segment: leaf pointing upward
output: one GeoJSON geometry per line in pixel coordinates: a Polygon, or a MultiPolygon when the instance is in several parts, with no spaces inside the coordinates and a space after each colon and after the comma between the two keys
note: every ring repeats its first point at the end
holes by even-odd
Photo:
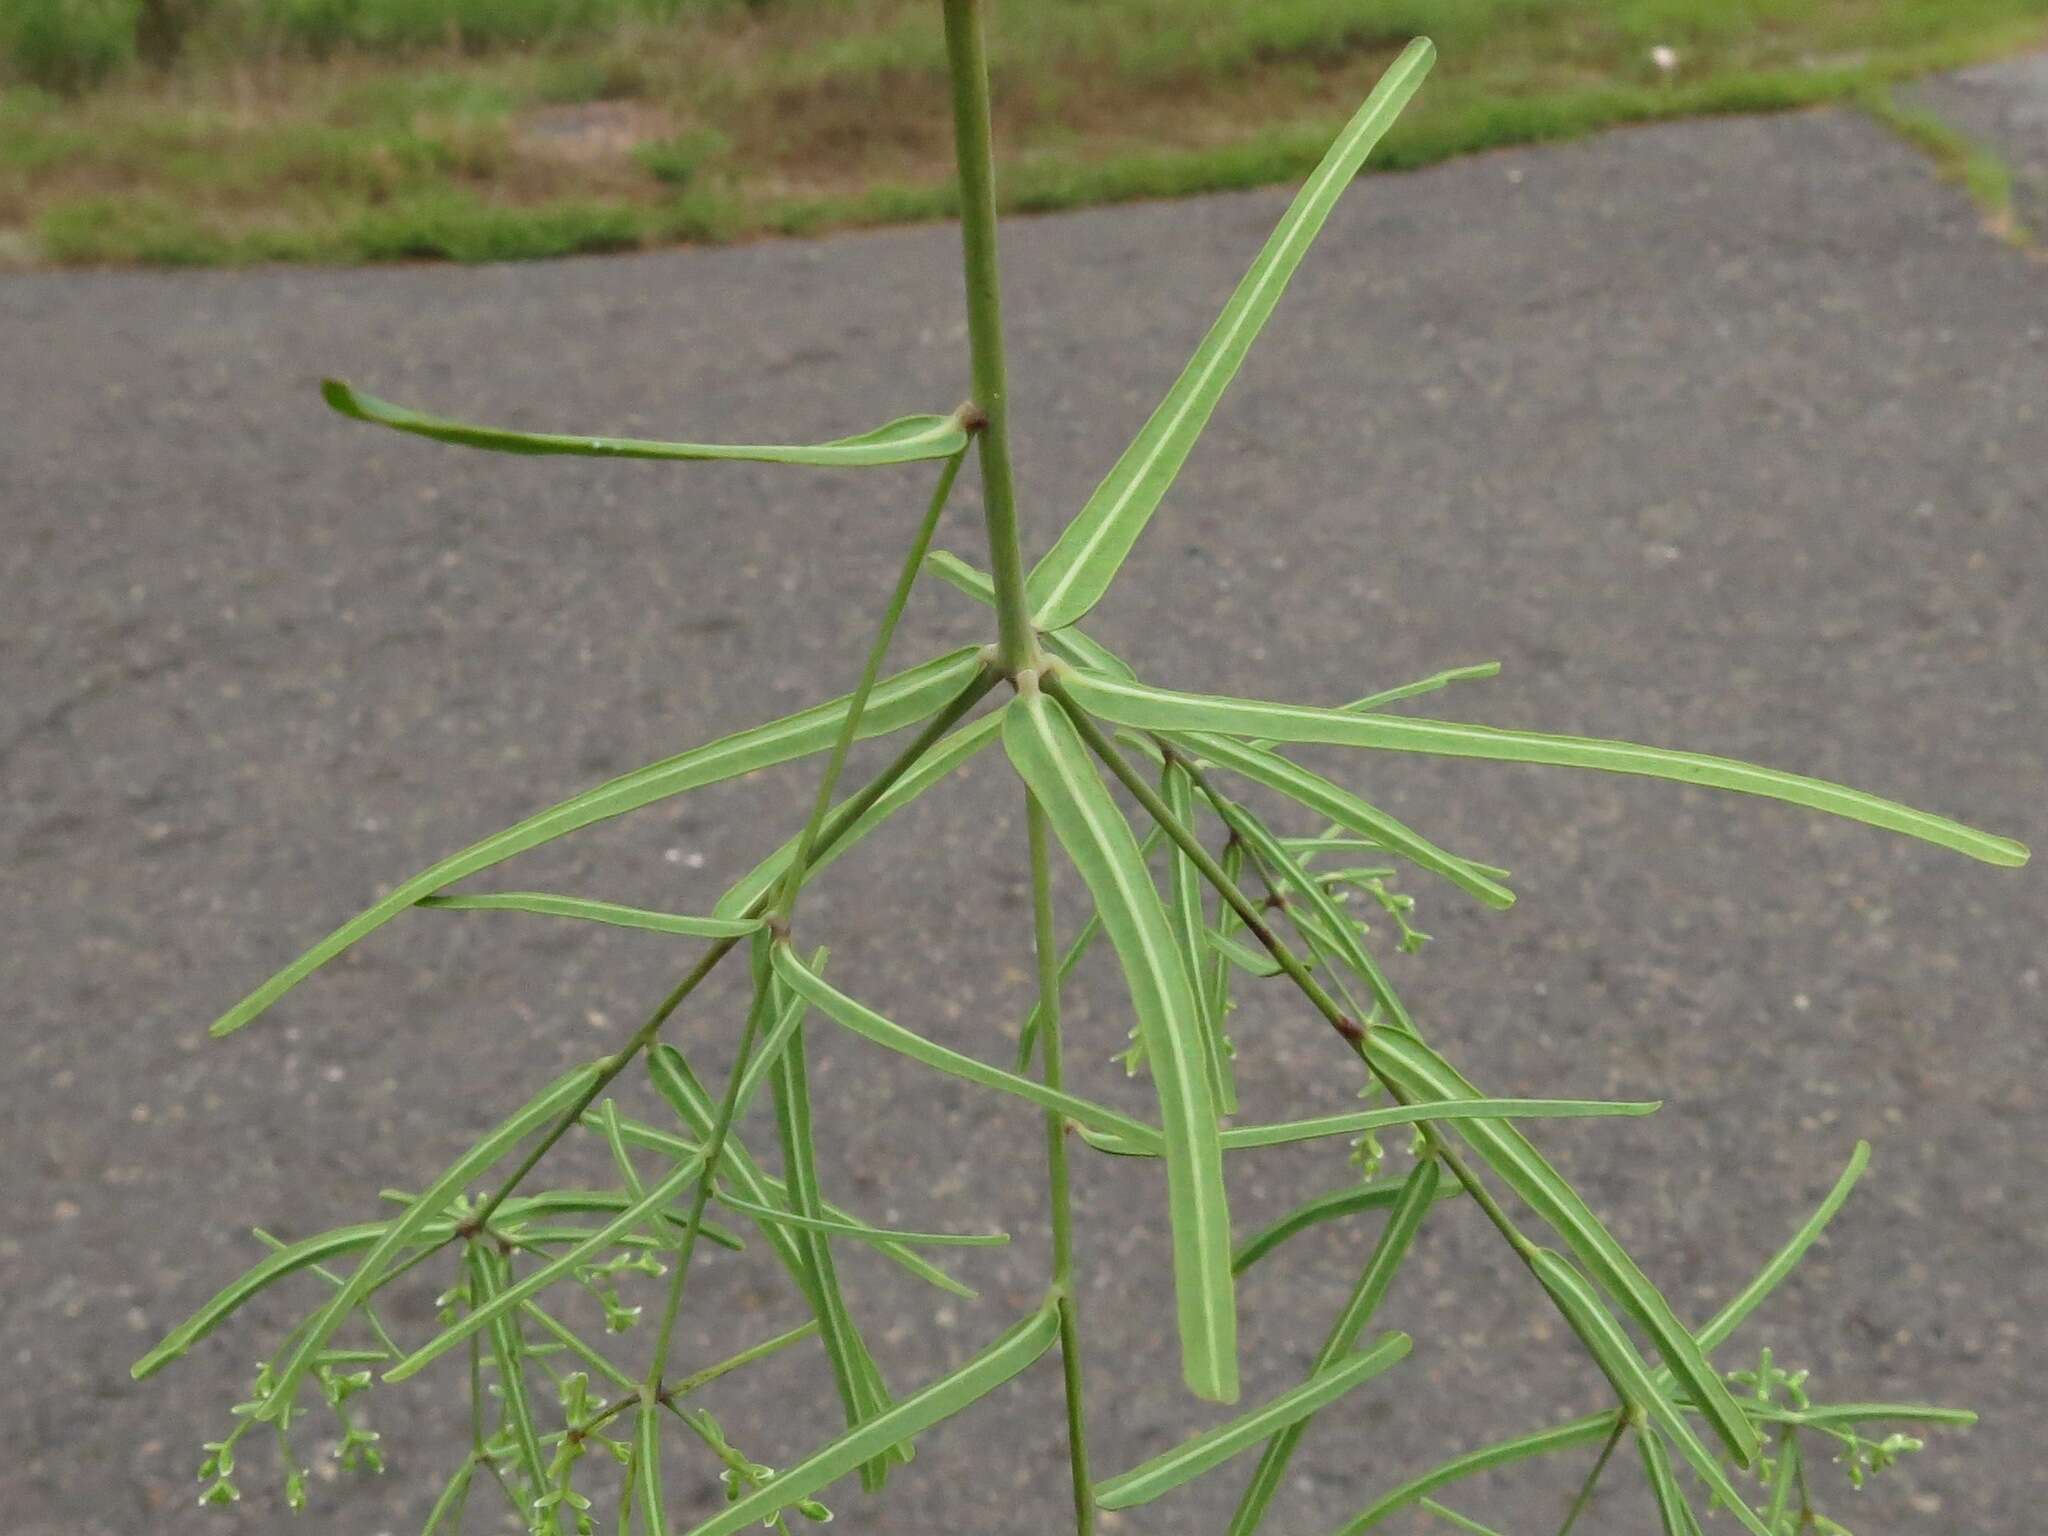
{"type": "Polygon", "coordinates": [[[1395,61],[1308,179],[1186,367],[1143,428],[1027,580],[1027,592],[1038,628],[1053,631],[1078,621],[1101,598],[1178,473],[1212,413],[1336,201],[1422,81],[1435,57],[1434,45],[1418,38],[1395,61]]]}

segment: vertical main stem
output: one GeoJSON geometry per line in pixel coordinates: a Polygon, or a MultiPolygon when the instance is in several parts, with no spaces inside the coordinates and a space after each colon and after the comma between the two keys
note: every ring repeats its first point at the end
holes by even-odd
{"type": "Polygon", "coordinates": [[[987,60],[980,0],[945,0],[944,20],[953,98],[974,403],[985,420],[978,435],[990,560],[998,616],[1000,669],[1011,677],[1034,664],[1036,650],[1025,591],[1009,445],[1007,385],[997,253],[987,60]]]}
{"type": "MultiPolygon", "coordinates": [[[[1053,1253],[1053,1286],[1056,1292],[1068,1424],[1067,1428],[1077,1536],[1090,1536],[1096,1526],[1087,1449],[1077,1299],[1074,1293],[1072,1220],[1064,1115],[1048,1110],[1046,1124],[1053,1253]]],[[[1039,991],[1037,1020],[1047,1087],[1059,1092],[1064,1086],[1059,992],[1061,968],[1054,929],[1047,828],[1043,809],[1027,791],[1027,823],[1032,880],[1039,991]]]]}

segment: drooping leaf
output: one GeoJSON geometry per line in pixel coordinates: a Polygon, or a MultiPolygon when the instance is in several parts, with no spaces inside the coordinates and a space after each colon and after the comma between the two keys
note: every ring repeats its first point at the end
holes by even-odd
{"type": "Polygon", "coordinates": [[[1281,1430],[1300,1423],[1354,1387],[1384,1371],[1406,1356],[1413,1343],[1407,1334],[1389,1332],[1366,1350],[1350,1353],[1256,1409],[1190,1439],[1134,1469],[1095,1485],[1094,1494],[1098,1507],[1113,1510],[1144,1504],[1195,1478],[1281,1430]]]}
{"type": "Polygon", "coordinates": [[[535,433],[463,423],[417,411],[360,393],[341,380],[327,379],[322,384],[323,397],[332,409],[351,418],[451,444],[521,455],[559,455],[658,460],[737,460],[828,467],[876,467],[952,457],[965,449],[969,437],[958,416],[910,415],[860,435],[812,445],[718,445],[570,434],[535,433]]]}
{"type": "Polygon", "coordinates": [[[897,1402],[889,1411],[840,1437],[693,1529],[688,1536],[729,1536],[819,1492],[835,1480],[889,1448],[958,1413],[1022,1372],[1058,1340],[1057,1308],[1049,1302],[1011,1328],[960,1368],[897,1402]]]}
{"type": "Polygon", "coordinates": [[[1227,1403],[1237,1397],[1236,1316],[1230,1265],[1230,1231],[1216,1110],[1202,1061],[1203,1027],[1189,978],[1174,944],[1169,922],[1131,830],[1101,782],[1074,726],[1051,700],[1033,688],[1012,700],[1003,731],[1005,750],[1086,883],[1121,963],[1160,1106],[1168,1181],[1178,1321],[1186,1380],[1196,1395],[1227,1403]]]}
{"type": "Polygon", "coordinates": [[[1529,732],[1404,716],[1348,713],[1339,710],[1172,692],[1140,684],[1076,673],[1070,686],[1075,698],[1092,713],[1124,725],[1167,731],[1207,731],[1277,740],[1582,768],[1666,779],[1780,800],[1915,837],[1993,864],[2015,867],[2026,862],[2028,850],[2017,842],[1854,789],[1735,760],[1616,741],[1529,732]]]}
{"type": "Polygon", "coordinates": [[[1418,38],[1394,62],[1306,182],[1178,379],[1111,471],[1028,578],[1027,593],[1038,628],[1056,631],[1079,620],[1101,597],[1171,485],[1224,392],[1338,198],[1422,80],[1435,57],[1432,43],[1418,38]]]}
{"type": "MultiPolygon", "coordinates": [[[[215,1022],[211,1033],[222,1036],[250,1022],[311,973],[384,924],[443,887],[570,832],[676,794],[790,760],[830,746],[849,703],[844,696],[630,772],[573,797],[468,847],[409,879],[284,967],[215,1022]]],[[[980,666],[977,650],[970,646],[897,674],[876,686],[861,721],[862,736],[882,735],[920,719],[940,708],[978,673],[980,666]]]]}
{"type": "Polygon", "coordinates": [[[1772,1536],[1730,1481],[1718,1460],[1675,1406],[1653,1383],[1647,1366],[1586,1279],[1565,1259],[1550,1249],[1538,1249],[1531,1258],[1531,1267],[1619,1395],[1676,1445],[1698,1475],[1753,1536],[1772,1536]]]}
{"type": "MultiPolygon", "coordinates": [[[[1577,1193],[1511,1122],[1498,1120],[1452,1121],[1457,1132],[1519,1197],[1561,1236],[1602,1285],[1649,1333],[1661,1355],[1740,1464],[1749,1466],[1757,1451],[1756,1437],[1699,1344],[1676,1316],[1668,1302],[1577,1193]]],[[[1416,1037],[1396,1028],[1374,1029],[1367,1040],[1368,1060],[1409,1098],[1475,1098],[1483,1096],[1449,1064],[1416,1037]]]]}
{"type": "Polygon", "coordinates": [[[419,906],[451,910],[506,910],[589,921],[597,923],[696,938],[738,938],[760,929],[760,919],[735,919],[671,914],[589,899],[543,893],[511,892],[507,893],[432,895],[420,899],[419,906]]]}
{"type": "MultiPolygon", "coordinates": [[[[1436,1200],[1441,1166],[1434,1157],[1419,1162],[1405,1179],[1395,1205],[1354,1288],[1332,1326],[1310,1370],[1310,1381],[1337,1364],[1353,1347],[1365,1324],[1369,1322],[1407,1255],[1424,1218],[1436,1200]]],[[[1279,1488],[1307,1426],[1304,1421],[1282,1429],[1270,1439],[1233,1515],[1225,1536],[1253,1536],[1279,1488]]]]}
{"type": "MultiPolygon", "coordinates": [[[[373,1288],[394,1255],[409,1244],[421,1228],[444,1214],[450,1202],[483,1172],[493,1166],[530,1133],[549,1123],[590,1089],[602,1065],[590,1063],[565,1073],[490,1131],[444,1171],[399,1218],[387,1225],[384,1233],[308,1327],[296,1348],[274,1374],[274,1389],[256,1410],[257,1418],[272,1422],[294,1401],[301,1378],[333,1336],[373,1288]]],[[[137,1376],[146,1374],[186,1347],[169,1340],[132,1369],[137,1376]]]]}

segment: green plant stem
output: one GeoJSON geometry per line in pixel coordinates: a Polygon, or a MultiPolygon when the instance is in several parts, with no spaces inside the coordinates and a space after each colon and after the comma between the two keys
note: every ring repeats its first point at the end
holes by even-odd
{"type": "MultiPolygon", "coordinates": [[[[736,938],[717,940],[697,964],[663,1000],[533,1148],[472,1219],[472,1226],[481,1230],[498,1207],[633,1059],[654,1040],[670,1016],[738,943],[736,938]]],[[[986,668],[949,703],[939,711],[893,761],[861,790],[834,811],[818,834],[815,852],[828,848],[995,686],[1000,674],[986,668]]],[[[756,918],[766,913],[772,891],[751,902],[744,915],[756,918]]]]}
{"type": "MultiPolygon", "coordinates": [[[[1099,727],[1054,678],[1041,677],[1040,684],[1066,711],[1084,740],[1153,819],[1188,856],[1294,982],[1398,1103],[1414,1102],[1374,1067],[1367,1045],[1366,1030],[1337,1004],[1237,886],[1228,878],[1191,829],[1184,827],[1099,727]]],[[[1424,1120],[1418,1124],[1428,1143],[1526,1265],[1533,1259],[1537,1246],[1521,1232],[1485,1185],[1435,1128],[1424,1120]]]]}
{"type": "Polygon", "coordinates": [[[1617,1415],[1616,1422],[1564,1519],[1556,1536],[1569,1536],[1579,1518],[1591,1504],[1597,1484],[1621,1439],[1629,1427],[1630,1421],[1627,1413],[1617,1415]]]}
{"type": "MultiPolygon", "coordinates": [[[[1050,1109],[1045,1116],[1053,1256],[1053,1283],[1057,1299],[1067,1418],[1067,1430],[1077,1536],[1090,1536],[1095,1528],[1095,1510],[1087,1447],[1077,1298],[1074,1293],[1072,1223],[1065,1118],[1050,1109]]],[[[1027,792],[1027,827],[1033,891],[1034,928],[1039,988],[1037,1019],[1046,1086],[1056,1091],[1064,1088],[1060,1000],[1061,959],[1055,934],[1046,820],[1040,804],[1027,792]]]]}
{"type": "Polygon", "coordinates": [[[1007,386],[998,266],[987,60],[980,0],[944,0],[944,24],[952,87],[974,403],[982,419],[979,435],[986,525],[999,628],[999,663],[1005,675],[1014,677],[1035,662],[1036,642],[1027,603],[1008,438],[1007,386]]]}
{"type": "Polygon", "coordinates": [[[772,916],[787,927],[831,806],[831,798],[858,730],[866,706],[958,474],[963,454],[947,459],[868,652],[861,677],[850,697],[846,715],[819,783],[813,805],[775,899],[772,916]]]}
{"type": "Polygon", "coordinates": [[[654,1349],[643,1386],[643,1398],[659,1400],[674,1327],[680,1309],[696,1240],[719,1169],[724,1147],[738,1103],[741,1085],[763,1017],[770,1013],[773,993],[765,967],[757,973],[756,988],[716,1120],[705,1146],[703,1163],[675,1260],[675,1268],[658,1328],[654,1349]]]}

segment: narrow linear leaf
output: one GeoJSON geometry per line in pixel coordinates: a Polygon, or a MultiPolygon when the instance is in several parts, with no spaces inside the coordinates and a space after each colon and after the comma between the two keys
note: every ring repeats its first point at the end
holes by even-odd
{"type": "Polygon", "coordinates": [[[1345,712],[1362,713],[1413,697],[1434,692],[1461,681],[1491,679],[1500,673],[1502,664],[1496,660],[1446,669],[1419,680],[1368,695],[1343,706],[1345,712]]]}
{"type": "Polygon", "coordinates": [[[1771,1500],[1765,1513],[1765,1524],[1776,1534],[1788,1530],[1787,1519],[1791,1494],[1803,1475],[1799,1437],[1795,1432],[1788,1430],[1781,1433],[1779,1444],[1781,1461],[1778,1467],[1771,1500]]]}
{"type": "MultiPolygon", "coordinates": [[[[1333,1136],[1349,1135],[1396,1126],[1439,1121],[1630,1117],[1648,1116],[1661,1108],[1661,1101],[1624,1101],[1484,1098],[1421,1102],[1294,1121],[1233,1127],[1220,1133],[1226,1151],[1274,1146],[1333,1136]]],[[[1084,1130],[1081,1134],[1091,1146],[1114,1155],[1157,1156],[1157,1147],[1140,1149],[1115,1137],[1084,1130]]]]}
{"type": "Polygon", "coordinates": [[[761,928],[762,920],[688,916],[640,909],[602,901],[544,893],[514,892],[509,893],[432,895],[421,898],[418,906],[451,910],[506,910],[575,919],[688,937],[717,939],[743,937],[761,928]]]}
{"type": "MultiPolygon", "coordinates": [[[[1617,1415],[1612,1411],[1580,1418],[1558,1426],[1495,1443],[1451,1459],[1388,1492],[1343,1528],[1339,1536],[1357,1536],[1429,1491],[1515,1461],[1592,1442],[1612,1432],[1617,1415]]],[[[1860,1141],[1849,1165],[1826,1201],[1772,1260],[1699,1333],[1701,1346],[1710,1349],[1723,1342],[1786,1273],[1790,1272],[1841,1205],[1867,1164],[1869,1147],[1860,1141]]],[[[1659,1367],[1651,1381],[1658,1392],[1667,1391],[1672,1378],[1667,1367],[1659,1367]]],[[[1796,1437],[1788,1435],[1783,1442],[1797,1455],[1796,1437]]]]}
{"type": "Polygon", "coordinates": [[[1039,629],[1057,630],[1078,620],[1100,599],[1176,477],[1222,395],[1340,195],[1421,82],[1435,56],[1431,42],[1418,38],[1397,58],[1312,173],[1185,368],[1139,433],[1027,580],[1027,593],[1039,629]]]}
{"type": "Polygon", "coordinates": [[[1199,1435],[1132,1470],[1096,1485],[1094,1492],[1097,1506],[1113,1511],[1146,1503],[1193,1479],[1288,1426],[1300,1423],[1357,1385],[1381,1373],[1406,1356],[1413,1344],[1408,1334],[1387,1333],[1370,1348],[1344,1358],[1257,1409],[1199,1435]]]}
{"type": "Polygon", "coordinates": [[[1281,966],[1265,951],[1252,949],[1216,928],[1204,928],[1202,935],[1205,942],[1232,965],[1257,978],[1268,978],[1281,974],[1281,966]]]}
{"type": "Polygon", "coordinates": [[[1698,1336],[1702,1349],[1709,1350],[1724,1342],[1795,1268],[1843,1205],[1868,1166],[1871,1150],[1868,1141],[1857,1140],[1849,1162],[1826,1198],[1781,1250],[1700,1330],[1698,1336]]]}
{"type": "Polygon", "coordinates": [[[1806,1410],[1776,1412],[1773,1416],[1780,1421],[1797,1426],[1821,1427],[1847,1423],[1888,1422],[1926,1423],[1965,1428],[1975,1426],[1979,1416],[1973,1411],[1918,1404],[1874,1402],[1856,1402],[1815,1406],[1806,1410]]]}
{"type": "Polygon", "coordinates": [[[1693,1519],[1673,1472],[1668,1453],[1655,1431],[1646,1427],[1639,1427],[1635,1436],[1646,1479],[1658,1508],[1664,1536],[1689,1536],[1693,1528],[1693,1519]]]}
{"type": "MultiPolygon", "coordinates": [[[[1369,1322],[1409,1252],[1423,1220],[1435,1202],[1441,1178],[1440,1163],[1433,1157],[1418,1162],[1404,1181],[1396,1203],[1353,1290],[1337,1316],[1310,1370],[1310,1379],[1333,1367],[1351,1350],[1364,1326],[1369,1322]]],[[[1225,1536],[1253,1536],[1278,1490],[1307,1427],[1305,1420],[1282,1429],[1270,1439],[1235,1511],[1225,1536]]]]}
{"type": "MultiPolygon", "coordinates": [[[[1364,1211],[1390,1208],[1398,1202],[1407,1182],[1403,1179],[1390,1178],[1354,1184],[1304,1202],[1259,1232],[1238,1249],[1233,1258],[1233,1271],[1240,1274],[1292,1237],[1313,1226],[1364,1211]]],[[[1435,1195],[1437,1200],[1455,1198],[1464,1192],[1456,1182],[1441,1186],[1435,1195]]]]}
{"type": "MultiPolygon", "coordinates": [[[[490,1344],[497,1369],[505,1420],[513,1432],[513,1442],[532,1497],[537,1499],[547,1486],[546,1465],[526,1383],[524,1345],[518,1330],[518,1313],[509,1310],[498,1313],[490,1328],[490,1344]]],[[[487,1305],[507,1286],[510,1262],[487,1249],[472,1247],[469,1257],[476,1290],[474,1305],[487,1305]]]]}
{"type": "Polygon", "coordinates": [[[671,1396],[681,1397],[739,1369],[780,1352],[819,1333],[819,1323],[814,1319],[679,1379],[669,1391],[671,1396]]]}
{"type": "MultiPolygon", "coordinates": [[[[806,884],[898,812],[953,773],[997,738],[1003,706],[946,736],[904,773],[830,845],[814,851],[806,869],[806,884]]],[[[799,838],[794,834],[725,892],[714,907],[716,917],[736,919],[769,894],[785,874],[799,838]]]]}
{"type": "Polygon", "coordinates": [[[1346,713],[1340,710],[1173,692],[1134,683],[1076,673],[1072,692],[1090,712],[1124,725],[1167,731],[1209,731],[1287,741],[1590,769],[1670,780],[1779,800],[1919,838],[1989,863],[2011,867],[2026,863],[2029,851],[2020,843],[1845,786],[1735,760],[1618,741],[1530,732],[1404,716],[1346,713]]]}
{"type": "Polygon", "coordinates": [[[1613,1431],[1618,1413],[1611,1411],[1582,1417],[1544,1430],[1501,1440],[1448,1460],[1389,1491],[1340,1528],[1335,1536],[1358,1536],[1400,1510],[1414,1504],[1433,1491],[1463,1479],[1512,1464],[1600,1441],[1613,1431]]]}
{"type": "Polygon", "coordinates": [[[932,1233],[870,1227],[862,1224],[786,1212],[775,1207],[748,1201],[732,1195],[721,1196],[724,1203],[734,1210],[798,1228],[875,1244],[894,1243],[912,1246],[988,1247],[1005,1245],[1012,1240],[1007,1233],[968,1234],[932,1233]]]}
{"type": "Polygon", "coordinates": [[[1056,1306],[1049,1302],[1012,1327],[962,1367],[906,1397],[881,1416],[845,1434],[694,1529],[688,1536],[729,1536],[815,1494],[840,1477],[889,1448],[958,1413],[1022,1372],[1048,1350],[1059,1336],[1056,1306]]]}
{"type": "MultiPolygon", "coordinates": [[[[1512,1123],[1498,1120],[1452,1121],[1459,1134],[1540,1218],[1553,1227],[1600,1282],[1649,1333],[1664,1360],[1740,1464],[1748,1467],[1758,1450],[1756,1436],[1698,1343],[1677,1317],[1667,1301],[1576,1192],[1512,1123]]],[[[1366,1043],[1370,1062],[1399,1087],[1404,1097],[1446,1099],[1483,1097],[1456,1070],[1413,1035],[1390,1028],[1372,1031],[1366,1043]]]]}
{"type": "Polygon", "coordinates": [[[925,568],[935,576],[986,607],[994,608],[996,601],[992,576],[949,551],[932,549],[925,558],[925,568]]]}
{"type": "Polygon", "coordinates": [[[469,1486],[479,1464],[472,1457],[465,1457],[430,1511],[421,1536],[433,1536],[452,1520],[456,1523],[450,1529],[460,1530],[461,1512],[466,1503],[469,1486]]]}
{"type": "MultiPolygon", "coordinates": [[[[790,1213],[800,1219],[793,1236],[805,1254],[820,1305],[817,1310],[821,1338],[834,1365],[847,1406],[849,1429],[877,1416],[889,1406],[861,1357],[866,1353],[842,1289],[828,1239],[812,1222],[822,1218],[823,1205],[811,1112],[804,1033],[799,1026],[773,1061],[773,1090],[790,1213]]],[[[862,1467],[863,1488],[878,1493],[886,1482],[887,1459],[879,1456],[862,1467]]],[[[770,959],[757,951],[758,984],[772,995],[778,990],[770,959]]]]}
{"type": "MultiPolygon", "coordinates": [[[[386,923],[445,886],[575,830],[683,792],[829,748],[850,701],[842,697],[630,772],[575,796],[480,841],[415,875],[284,967],[213,1023],[216,1037],[243,1027],[314,971],[386,923]]],[[[859,729],[863,737],[887,733],[928,716],[951,699],[980,668],[977,650],[969,646],[879,682],[871,695],[859,729]]]]}
{"type": "Polygon", "coordinates": [[[671,1529],[665,1512],[665,1496],[661,1468],[660,1425],[658,1400],[644,1395],[637,1408],[633,1457],[633,1489],[643,1531],[649,1536],[669,1536],[671,1529]]]}
{"type": "MultiPolygon", "coordinates": [[[[1116,677],[1135,678],[1136,672],[1114,653],[1076,628],[1065,627],[1041,636],[1061,656],[1077,666],[1116,677]]],[[[995,606],[994,583],[989,575],[949,552],[937,551],[927,557],[927,567],[941,579],[992,610],[995,606]]]]}
{"type": "Polygon", "coordinates": [[[470,424],[427,414],[364,394],[339,379],[327,379],[322,384],[323,397],[330,408],[351,418],[451,444],[520,455],[556,455],[685,461],[736,460],[828,467],[873,467],[952,457],[966,449],[969,437],[958,416],[914,415],[899,418],[864,434],[813,445],[721,445],[569,434],[535,433],[470,424]]]}
{"type": "Polygon", "coordinates": [[[842,993],[808,970],[784,941],[775,946],[774,961],[778,974],[799,995],[854,1033],[947,1074],[1019,1097],[1094,1129],[1107,1131],[1142,1145],[1157,1145],[1160,1133],[1119,1112],[971,1058],[920,1036],[842,993]]]}
{"type": "Polygon", "coordinates": [[[1208,731],[1174,735],[1175,743],[1242,777],[1265,785],[1368,839],[1381,848],[1443,878],[1488,905],[1502,910],[1514,904],[1514,893],[1470,861],[1445,850],[1347,789],[1279,755],[1208,731]]]}
{"type": "Polygon", "coordinates": [[[1550,1249],[1537,1249],[1531,1260],[1531,1266],[1593,1358],[1625,1401],[1643,1413],[1680,1451],[1697,1474],[1753,1536],[1772,1536],[1730,1481],[1719,1462],[1668,1398],[1655,1387],[1648,1368],[1585,1278],[1567,1261],[1550,1249]]]}
{"type": "MultiPolygon", "coordinates": [[[[1196,1003],[1202,1026],[1201,1047],[1212,1100],[1221,1115],[1234,1115],[1238,1109],[1236,1090],[1225,1049],[1220,1000],[1211,1001],[1205,982],[1207,928],[1204,905],[1205,884],[1192,860],[1177,844],[1169,849],[1167,918],[1187,972],[1190,992],[1196,1003]]],[[[1161,798],[1181,826],[1195,828],[1193,784],[1185,768],[1171,759],[1161,767],[1161,798]]]]}
{"type": "MultiPolygon", "coordinates": [[[[292,1404],[304,1372],[372,1289],[392,1257],[406,1247],[418,1230],[443,1213],[448,1205],[476,1177],[495,1164],[530,1133],[549,1123],[594,1082],[602,1064],[590,1063],[564,1074],[478,1141],[440,1176],[385,1232],[307,1328],[296,1349],[276,1371],[274,1389],[255,1411],[258,1419],[272,1422],[292,1404]]],[[[141,1375],[147,1360],[134,1368],[141,1375]]]]}
{"type": "Polygon", "coordinates": [[[139,1381],[186,1353],[192,1345],[207,1336],[254,1295],[294,1273],[375,1245],[390,1230],[391,1222],[372,1222],[332,1229],[275,1250],[219,1291],[131,1367],[131,1376],[139,1381]]]}
{"type": "MultiPolygon", "coordinates": [[[[667,1044],[657,1044],[647,1057],[650,1080],[672,1109],[700,1138],[709,1135],[715,1107],[679,1052],[667,1044]]],[[[720,1179],[757,1204],[787,1204],[785,1185],[764,1172],[736,1141],[728,1139],[726,1158],[722,1159],[720,1179]]],[[[924,1281],[963,1299],[977,1299],[979,1294],[914,1251],[897,1243],[876,1245],[886,1258],[924,1281]]],[[[778,1226],[762,1224],[760,1228],[803,1291],[802,1267],[791,1234],[778,1226]]],[[[629,1120],[621,1126],[629,1141],[639,1139],[678,1158],[692,1150],[677,1139],[629,1120]]],[[[858,1221],[851,1214],[828,1203],[824,1213],[839,1220],[858,1221]]]]}
{"type": "Polygon", "coordinates": [[[1071,722],[1048,698],[1034,689],[1013,698],[1004,726],[1004,749],[1088,887],[1121,964],[1160,1106],[1168,1181],[1178,1323],[1187,1385],[1200,1397],[1234,1402],[1238,1389],[1235,1301],[1230,1266],[1230,1230],[1216,1109],[1202,1062],[1203,1027],[1186,970],[1174,945],[1170,925],[1131,829],[1111,799],[1071,722]]]}

